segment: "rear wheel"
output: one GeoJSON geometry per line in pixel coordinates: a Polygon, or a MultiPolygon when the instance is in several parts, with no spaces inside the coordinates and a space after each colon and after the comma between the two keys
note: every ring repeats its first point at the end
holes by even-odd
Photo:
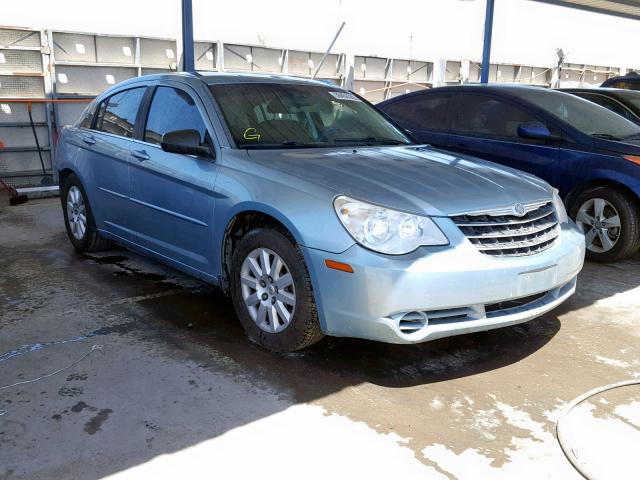
{"type": "Polygon", "coordinates": [[[574,201],[571,208],[571,215],[575,220],[577,225],[584,231],[588,257],[596,261],[605,262],[612,262],[626,258],[637,251],[640,245],[640,208],[637,200],[623,193],[607,187],[601,187],[581,193],[574,201]]]}
{"type": "Polygon", "coordinates": [[[283,232],[268,228],[260,228],[249,231],[239,242],[232,256],[231,293],[236,312],[243,327],[251,340],[272,351],[285,352],[299,350],[319,341],[323,336],[319,323],[310,278],[301,252],[290,237],[283,232]]]}
{"type": "Polygon", "coordinates": [[[63,181],[61,196],[62,205],[65,224],[68,236],[75,249],[80,252],[93,252],[106,249],[111,245],[110,241],[100,236],[97,231],[94,218],[88,200],[85,190],[76,175],[72,173],[63,181]]]}

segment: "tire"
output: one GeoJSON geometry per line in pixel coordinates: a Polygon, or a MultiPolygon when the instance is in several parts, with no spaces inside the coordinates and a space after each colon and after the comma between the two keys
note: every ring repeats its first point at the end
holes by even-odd
{"type": "Polygon", "coordinates": [[[570,207],[570,215],[582,229],[587,239],[587,257],[592,260],[600,262],[615,262],[626,258],[635,253],[640,247],[640,206],[639,201],[629,195],[609,187],[599,187],[579,194],[572,203],[570,207]],[[601,241],[598,227],[609,226],[617,223],[609,221],[617,216],[619,227],[600,229],[610,239],[615,238],[614,246],[605,248],[606,244],[601,241]],[[605,212],[600,218],[610,217],[604,223],[599,223],[595,210],[597,204],[602,205],[605,201],[605,212]],[[589,242],[590,238],[595,235],[594,242],[589,242]],[[595,221],[595,225],[591,224],[590,221],[595,221]]]}
{"type": "Polygon", "coordinates": [[[111,242],[98,234],[95,222],[86,192],[78,178],[75,174],[71,173],[65,179],[62,186],[61,199],[62,207],[66,230],[69,238],[72,244],[77,251],[83,253],[94,252],[107,249],[111,246],[111,242]],[[80,217],[84,212],[84,229],[78,230],[79,221],[73,221],[80,217]]]}
{"type": "Polygon", "coordinates": [[[239,241],[232,255],[231,276],[231,295],[236,313],[249,338],[254,342],[269,350],[277,352],[291,352],[305,348],[321,340],[323,336],[319,322],[311,281],[302,253],[293,240],[285,232],[270,228],[257,228],[246,233],[239,241]],[[271,271],[265,272],[263,255],[267,251],[271,271]],[[278,256],[282,262],[280,270],[276,268],[278,256]],[[288,324],[284,319],[289,312],[288,324]],[[294,305],[290,304],[292,298],[296,301],[294,305]],[[280,284],[280,291],[275,287],[280,284]],[[283,308],[287,311],[282,316],[283,308]]]}

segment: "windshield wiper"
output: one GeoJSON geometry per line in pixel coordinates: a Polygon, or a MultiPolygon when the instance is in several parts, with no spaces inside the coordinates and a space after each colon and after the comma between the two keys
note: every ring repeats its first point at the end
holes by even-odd
{"type": "Polygon", "coordinates": [[[407,145],[410,143],[401,141],[396,139],[377,137],[367,137],[363,138],[339,138],[333,139],[334,143],[344,143],[351,142],[355,143],[374,144],[402,145],[407,145]]]}
{"type": "Polygon", "coordinates": [[[606,133],[600,133],[596,132],[589,134],[593,137],[605,139],[610,140],[619,141],[622,139],[614,135],[606,133]]]}
{"type": "Polygon", "coordinates": [[[274,149],[297,148],[324,148],[332,146],[328,144],[320,144],[308,143],[292,141],[286,141],[279,143],[265,143],[261,144],[251,143],[242,143],[238,144],[238,148],[249,149],[274,149]]]}

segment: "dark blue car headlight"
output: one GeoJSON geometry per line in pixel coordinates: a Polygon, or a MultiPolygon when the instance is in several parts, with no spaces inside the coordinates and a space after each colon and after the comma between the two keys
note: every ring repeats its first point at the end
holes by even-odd
{"type": "Polygon", "coordinates": [[[357,200],[344,196],[339,196],[334,201],[334,207],[340,221],[355,241],[365,247],[381,253],[398,255],[408,253],[422,246],[446,245],[449,243],[447,238],[429,217],[402,212],[357,200]]]}

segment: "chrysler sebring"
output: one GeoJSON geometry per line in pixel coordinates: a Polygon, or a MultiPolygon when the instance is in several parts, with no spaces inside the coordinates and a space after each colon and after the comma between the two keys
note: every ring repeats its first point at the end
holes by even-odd
{"type": "Polygon", "coordinates": [[[217,285],[230,295],[242,326],[252,340],[273,351],[293,351],[310,345],[327,335],[358,337],[393,343],[412,343],[526,322],[554,308],[574,293],[585,252],[584,235],[568,217],[556,190],[532,175],[484,161],[415,143],[403,130],[357,95],[327,83],[280,76],[236,74],[185,74],[144,76],[118,84],[95,99],[74,126],[63,129],[56,157],[66,229],[71,243],[80,252],[97,251],[115,243],[217,285]]]}

